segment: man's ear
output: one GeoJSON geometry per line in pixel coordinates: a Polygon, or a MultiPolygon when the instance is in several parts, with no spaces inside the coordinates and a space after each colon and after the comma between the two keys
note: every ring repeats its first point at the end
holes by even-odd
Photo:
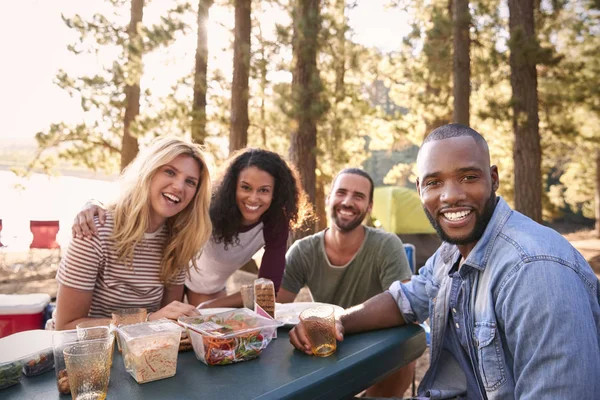
{"type": "Polygon", "coordinates": [[[420,198],[420,183],[419,178],[416,178],[416,182],[415,183],[417,192],[420,198]]]}
{"type": "Polygon", "coordinates": [[[499,181],[499,176],[498,169],[496,165],[492,165],[490,168],[490,170],[492,181],[492,187],[493,191],[497,191],[499,187],[500,182],[499,181]]]}

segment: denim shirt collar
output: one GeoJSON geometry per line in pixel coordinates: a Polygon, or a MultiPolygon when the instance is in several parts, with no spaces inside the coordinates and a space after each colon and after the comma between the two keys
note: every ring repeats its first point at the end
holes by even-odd
{"type": "MultiPolygon", "coordinates": [[[[492,216],[482,236],[469,254],[464,263],[481,271],[485,270],[489,258],[494,244],[502,229],[512,212],[512,210],[506,202],[501,196],[497,196],[497,203],[492,216]]],[[[455,245],[450,245],[446,243],[442,250],[441,255],[445,264],[451,263],[458,252],[458,247],[455,245]]]]}

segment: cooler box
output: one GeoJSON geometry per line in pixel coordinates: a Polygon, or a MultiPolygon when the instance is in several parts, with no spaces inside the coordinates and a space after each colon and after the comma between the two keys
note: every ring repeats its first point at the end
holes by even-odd
{"type": "Polygon", "coordinates": [[[10,335],[17,332],[36,329],[43,329],[44,310],[50,301],[50,296],[47,294],[12,294],[8,295],[0,294],[0,338],[10,335]]]}

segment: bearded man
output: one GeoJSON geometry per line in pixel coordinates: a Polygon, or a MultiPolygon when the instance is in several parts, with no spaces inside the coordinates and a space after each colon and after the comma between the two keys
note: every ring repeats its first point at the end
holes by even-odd
{"type": "MultiPolygon", "coordinates": [[[[429,318],[431,329],[430,367],[417,389],[420,398],[447,399],[597,399],[600,391],[600,283],[587,261],[560,234],[535,222],[511,208],[496,192],[500,183],[498,168],[491,164],[488,144],[479,133],[465,125],[451,124],[434,129],[424,141],[417,158],[418,175],[417,188],[425,211],[444,243],[408,283],[395,282],[388,291],[346,311],[337,322],[338,341],[344,334],[420,322],[429,318]]],[[[310,353],[304,327],[301,322],[290,333],[290,341],[297,349],[310,353]]]]}
{"type": "MultiPolygon", "coordinates": [[[[286,254],[286,266],[281,286],[277,296],[277,301],[283,303],[292,302],[304,284],[308,286],[315,301],[338,305],[347,308],[361,303],[374,296],[387,290],[393,282],[409,280],[411,276],[411,272],[402,242],[396,235],[362,225],[363,221],[372,209],[374,188],[372,179],[365,171],[355,168],[349,168],[341,171],[334,179],[326,202],[331,221],[331,227],[295,242],[286,254]]],[[[415,361],[395,372],[380,382],[367,389],[367,395],[384,397],[402,395],[410,384],[414,371],[415,361]]]]}

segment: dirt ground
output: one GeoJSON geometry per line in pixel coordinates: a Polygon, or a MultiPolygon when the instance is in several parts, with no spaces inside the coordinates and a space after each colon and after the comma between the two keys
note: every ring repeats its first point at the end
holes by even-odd
{"type": "MultiPolygon", "coordinates": [[[[47,293],[54,299],[57,291],[55,276],[59,258],[58,253],[44,250],[39,250],[29,253],[11,253],[0,249],[0,294],[23,293],[47,293]]],[[[571,243],[586,259],[600,280],[600,239],[594,237],[593,230],[584,230],[564,235],[571,243]]],[[[243,271],[238,271],[227,282],[227,291],[237,291],[242,284],[251,283],[256,275],[243,271]]],[[[417,361],[415,382],[417,386],[429,366],[429,350],[417,361]]],[[[304,289],[299,295],[296,301],[311,301],[312,299],[309,291],[304,289]]],[[[403,395],[407,397],[411,396],[411,388],[403,395]]]]}

